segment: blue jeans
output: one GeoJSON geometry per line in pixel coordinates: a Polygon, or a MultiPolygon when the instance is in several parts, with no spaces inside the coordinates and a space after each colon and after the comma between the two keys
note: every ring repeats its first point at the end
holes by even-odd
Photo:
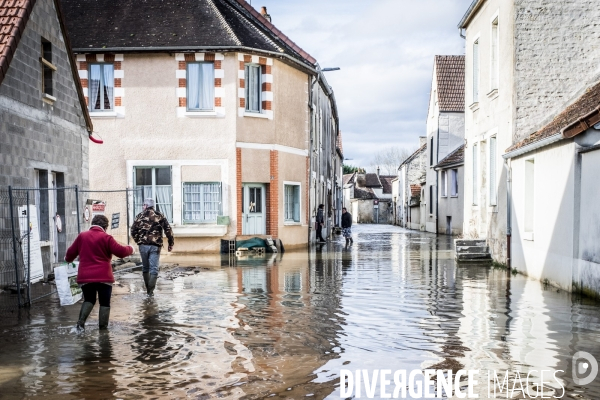
{"type": "Polygon", "coordinates": [[[158,275],[159,269],[159,262],[160,252],[161,248],[156,246],[150,245],[140,245],[139,247],[142,263],[142,272],[146,273],[150,272],[151,275],[158,275]]]}

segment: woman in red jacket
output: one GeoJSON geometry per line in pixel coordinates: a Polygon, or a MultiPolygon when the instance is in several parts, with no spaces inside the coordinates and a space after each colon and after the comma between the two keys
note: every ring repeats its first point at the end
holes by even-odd
{"type": "Polygon", "coordinates": [[[112,255],[123,258],[133,254],[134,250],[132,246],[123,246],[117,243],[113,237],[105,232],[108,227],[108,219],[102,215],[96,215],[92,220],[92,225],[89,230],[78,235],[74,242],[67,251],[65,258],[66,262],[72,262],[79,255],[79,263],[77,283],[81,285],[84,299],[77,324],[78,330],[83,330],[85,322],[92,310],[96,302],[96,296],[98,296],[100,305],[99,316],[99,329],[107,329],[110,313],[110,301],[114,279],[111,263],[112,255]]]}

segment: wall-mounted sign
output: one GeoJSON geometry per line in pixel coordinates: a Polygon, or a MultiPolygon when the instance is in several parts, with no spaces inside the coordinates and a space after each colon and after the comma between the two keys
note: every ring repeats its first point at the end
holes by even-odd
{"type": "Polygon", "coordinates": [[[25,206],[18,207],[20,232],[22,240],[22,250],[25,267],[30,266],[30,280],[32,284],[43,279],[44,274],[40,242],[40,238],[37,215],[37,210],[35,205],[29,205],[29,207],[25,206]],[[30,215],[29,222],[29,227],[27,223],[27,214],[28,210],[30,215]]]}
{"type": "Polygon", "coordinates": [[[87,223],[89,221],[90,217],[90,211],[88,207],[89,206],[85,206],[84,213],[83,212],[84,219],[87,223]]]}
{"type": "Polygon", "coordinates": [[[114,213],[112,214],[111,223],[111,229],[116,229],[119,227],[120,217],[120,213],[114,213]]]}
{"type": "Polygon", "coordinates": [[[56,228],[58,233],[62,232],[63,227],[62,222],[62,221],[59,214],[57,213],[55,217],[55,222],[56,228]]]}
{"type": "Polygon", "coordinates": [[[93,201],[92,206],[92,217],[96,215],[104,215],[105,213],[106,207],[106,203],[103,201],[93,201]]]}

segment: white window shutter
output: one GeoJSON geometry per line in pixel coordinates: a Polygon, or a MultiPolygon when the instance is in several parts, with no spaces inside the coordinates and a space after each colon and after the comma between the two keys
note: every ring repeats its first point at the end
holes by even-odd
{"type": "Polygon", "coordinates": [[[473,45],[473,103],[477,103],[479,100],[479,76],[480,72],[479,59],[479,41],[476,41],[473,45]]]}

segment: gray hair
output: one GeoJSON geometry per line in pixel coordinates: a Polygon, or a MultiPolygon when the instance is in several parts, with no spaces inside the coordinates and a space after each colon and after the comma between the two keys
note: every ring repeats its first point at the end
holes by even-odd
{"type": "Polygon", "coordinates": [[[153,207],[155,206],[155,202],[154,199],[150,198],[146,198],[143,203],[144,206],[149,207],[153,207]]]}

